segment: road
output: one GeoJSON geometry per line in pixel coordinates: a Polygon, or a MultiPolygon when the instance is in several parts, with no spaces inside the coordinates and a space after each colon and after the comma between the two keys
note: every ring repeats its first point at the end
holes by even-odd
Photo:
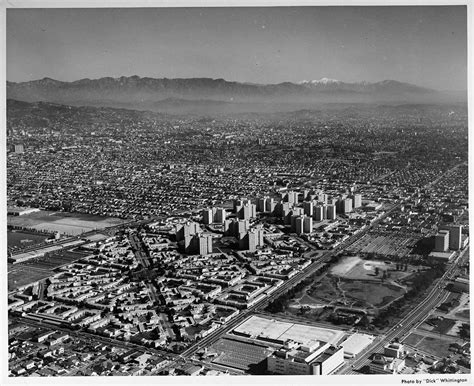
{"type": "MultiPolygon", "coordinates": [[[[343,243],[331,251],[325,253],[316,261],[288,280],[277,290],[268,297],[260,301],[249,308],[241,312],[238,316],[183,352],[182,357],[189,358],[200,349],[208,346],[216,342],[223,335],[235,327],[247,318],[251,316],[254,312],[265,307],[271,302],[286,292],[292,287],[313,274],[324,265],[337,253],[341,250],[346,248],[364,235],[380,222],[396,210],[400,208],[403,202],[400,202],[395,204],[386,212],[376,220],[359,232],[353,235],[343,243]]],[[[415,323],[430,312],[435,305],[439,303],[442,291],[445,291],[439,286],[435,286],[417,306],[406,315],[404,319],[387,334],[382,340],[374,342],[367,350],[373,352],[382,352],[384,344],[396,338],[407,336],[410,330],[411,324],[415,323]]],[[[458,164],[440,176],[435,180],[425,185],[424,188],[434,185],[444,177],[450,174],[462,164],[458,164]]],[[[440,280],[441,283],[448,279],[454,271],[459,258],[459,256],[456,260],[440,280]]],[[[353,365],[359,368],[364,366],[370,362],[369,358],[359,357],[353,365]]],[[[349,370],[354,373],[349,364],[340,369],[337,373],[344,373],[349,370]]],[[[314,246],[308,245],[314,250],[314,246]]]]}
{"type": "Polygon", "coordinates": [[[168,357],[173,358],[178,356],[165,351],[147,347],[137,344],[117,339],[110,338],[91,333],[83,330],[72,330],[68,328],[55,325],[56,324],[50,324],[46,321],[38,322],[27,319],[20,316],[10,316],[10,321],[16,321],[23,324],[37,328],[46,328],[63,332],[68,334],[73,337],[85,340],[89,339],[98,342],[129,350],[132,349],[136,349],[142,352],[147,352],[163,357],[168,357]]]}
{"type": "Polygon", "coordinates": [[[131,234],[128,238],[136,259],[144,268],[148,268],[150,264],[149,260],[149,256],[146,251],[144,245],[142,241],[138,236],[137,234],[131,234]]]}
{"type": "MultiPolygon", "coordinates": [[[[180,210],[170,213],[166,216],[156,216],[151,218],[140,220],[128,220],[118,224],[103,228],[91,230],[83,233],[79,235],[70,237],[63,239],[57,240],[50,243],[44,244],[39,244],[25,247],[20,250],[15,251],[14,256],[22,253],[35,251],[41,249],[48,247],[55,246],[59,246],[68,243],[72,241],[78,240],[97,234],[107,233],[108,234],[114,234],[118,230],[123,229],[127,227],[137,227],[145,225],[156,222],[162,221],[170,217],[178,216],[190,211],[180,210]]],[[[198,211],[202,209],[197,209],[198,211]]]]}
{"type": "MultiPolygon", "coordinates": [[[[375,221],[356,234],[352,235],[348,239],[333,250],[325,252],[307,267],[285,282],[275,292],[248,308],[242,311],[234,318],[190,347],[181,354],[179,358],[191,358],[197,351],[214,343],[226,333],[234,328],[257,311],[262,309],[300,282],[309,277],[329,262],[332,257],[359,239],[380,222],[401,206],[403,201],[395,204],[375,221]]],[[[400,324],[391,329],[382,339],[375,342],[366,350],[372,352],[382,352],[385,344],[396,338],[402,339],[410,333],[414,324],[425,318],[434,307],[439,303],[444,290],[437,284],[430,291],[422,301],[404,317],[400,324]]],[[[137,221],[133,220],[127,223],[114,226],[98,231],[91,231],[86,234],[92,234],[122,228],[126,226],[137,226],[159,221],[159,218],[137,221]]],[[[338,372],[343,374],[356,373],[348,366],[352,365],[358,368],[362,367],[371,362],[367,357],[362,356],[342,367],[338,372]]],[[[441,283],[450,278],[455,269],[461,253],[441,279],[441,283]]],[[[426,188],[433,185],[456,169],[461,164],[454,167],[424,187],[426,188]]],[[[108,339],[93,334],[88,334],[99,340],[108,339]]],[[[312,248],[309,254],[314,253],[316,249],[313,245],[304,243],[312,248]]],[[[72,240],[70,240],[59,240],[60,245],[72,240]]],[[[161,351],[147,348],[146,350],[159,352],[161,351]]],[[[115,345],[120,341],[111,340],[115,345]]],[[[122,343],[126,345],[131,343],[122,343]]]]}
{"type": "Polygon", "coordinates": [[[257,310],[264,307],[284,293],[288,291],[293,286],[312,274],[326,263],[332,256],[334,252],[328,254],[320,261],[313,263],[307,267],[304,271],[298,273],[287,281],[279,288],[269,296],[261,300],[250,307],[242,311],[234,318],[215,331],[210,334],[186,350],[181,355],[184,357],[190,357],[201,348],[206,347],[214,343],[224,334],[231,330],[250,316],[257,310]]]}
{"type": "MultiPolygon", "coordinates": [[[[218,341],[220,337],[234,328],[257,311],[265,308],[269,303],[273,301],[306,278],[312,275],[319,269],[329,262],[332,257],[361,237],[387,216],[401,206],[401,203],[395,205],[381,216],[375,221],[360,232],[352,236],[333,250],[324,253],[317,260],[288,280],[274,292],[266,298],[261,300],[247,309],[243,310],[236,317],[183,352],[181,356],[187,358],[192,357],[197,351],[218,341]]],[[[311,246],[315,251],[315,248],[312,244],[311,246]]]]}
{"type": "Polygon", "coordinates": [[[54,246],[58,246],[77,240],[100,233],[105,232],[115,231],[126,226],[138,226],[143,223],[150,222],[152,220],[147,220],[139,221],[131,220],[123,223],[99,229],[88,231],[76,236],[64,238],[47,243],[39,244],[26,247],[15,251],[16,252],[12,256],[26,252],[30,252],[49,247],[54,246]]]}
{"type": "MultiPolygon", "coordinates": [[[[387,333],[381,341],[375,342],[366,349],[371,353],[383,353],[385,345],[397,338],[401,341],[409,335],[416,327],[423,320],[441,303],[449,296],[449,292],[445,290],[446,283],[457,269],[457,265],[459,261],[459,256],[449,267],[443,275],[431,288],[420,303],[413,308],[402,320],[387,333]]],[[[355,360],[349,362],[340,369],[337,374],[361,374],[353,370],[362,368],[370,364],[371,360],[366,356],[361,356],[355,360]]]]}
{"type": "MultiPolygon", "coordinates": [[[[397,338],[403,341],[416,327],[421,321],[425,319],[436,306],[445,301],[450,292],[444,290],[447,281],[451,279],[458,269],[458,264],[464,260],[464,255],[470,249],[467,247],[458,254],[447,270],[443,275],[431,288],[423,300],[413,309],[379,341],[376,341],[363,351],[373,353],[382,353],[385,345],[397,338]]],[[[372,362],[366,355],[360,355],[356,360],[350,361],[337,371],[338,374],[359,374],[361,373],[353,370],[360,369],[372,362]]],[[[425,185],[424,188],[428,188],[434,185],[443,178],[449,175],[459,167],[466,163],[461,163],[448,170],[433,181],[425,185]]]]}

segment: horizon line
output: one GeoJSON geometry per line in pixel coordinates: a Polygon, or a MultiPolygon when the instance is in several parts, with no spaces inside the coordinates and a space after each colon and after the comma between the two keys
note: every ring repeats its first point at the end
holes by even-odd
{"type": "Polygon", "coordinates": [[[468,92],[468,86],[464,89],[437,89],[431,87],[421,86],[418,84],[392,79],[386,79],[375,81],[368,81],[364,80],[356,81],[348,81],[324,77],[317,79],[313,79],[297,81],[282,81],[274,83],[263,83],[244,81],[230,80],[220,77],[215,77],[217,78],[203,76],[187,77],[168,77],[164,76],[162,77],[142,76],[134,74],[135,75],[122,75],[118,77],[109,76],[105,76],[94,78],[90,78],[86,77],[74,80],[61,80],[46,76],[37,79],[18,81],[6,80],[7,83],[13,83],[17,84],[35,82],[43,80],[50,80],[63,83],[73,83],[86,80],[95,81],[107,78],[118,80],[122,78],[129,78],[150,79],[158,80],[162,79],[173,80],[179,80],[204,79],[216,81],[221,80],[231,83],[238,83],[248,85],[257,85],[259,86],[274,85],[289,83],[296,85],[300,85],[304,82],[321,81],[326,79],[347,84],[374,84],[391,81],[418,87],[437,92],[468,92]]]}
{"type": "MultiPolygon", "coordinates": [[[[15,81],[6,79],[7,83],[26,83],[35,82],[43,80],[50,80],[65,83],[73,83],[87,80],[94,81],[109,78],[116,80],[123,78],[156,79],[155,80],[165,79],[170,80],[179,80],[204,79],[216,81],[221,80],[231,83],[237,83],[251,85],[276,85],[288,83],[299,85],[306,82],[321,81],[327,80],[349,84],[373,84],[391,81],[433,90],[438,92],[442,90],[435,89],[417,84],[393,79],[384,79],[376,81],[358,80],[360,81],[349,81],[325,77],[325,76],[318,79],[303,79],[299,81],[291,81],[287,80],[271,83],[262,83],[247,81],[230,80],[220,77],[197,76],[191,77],[168,77],[164,76],[160,77],[142,76],[134,74],[135,75],[122,75],[117,77],[111,76],[105,76],[92,78],[86,77],[73,80],[61,80],[47,76],[30,80],[15,81]]],[[[467,90],[450,90],[453,91],[468,91],[467,90]]]]}

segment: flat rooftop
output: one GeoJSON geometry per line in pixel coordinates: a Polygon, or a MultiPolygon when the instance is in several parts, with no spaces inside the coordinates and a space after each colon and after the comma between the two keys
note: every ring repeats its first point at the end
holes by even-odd
{"type": "Polygon", "coordinates": [[[341,344],[344,350],[344,354],[350,356],[355,356],[372,343],[375,337],[371,335],[355,333],[353,334],[341,344]]]}
{"type": "Polygon", "coordinates": [[[252,316],[234,329],[234,332],[248,335],[256,338],[258,337],[283,341],[292,340],[300,343],[303,345],[312,345],[318,341],[327,342],[331,344],[336,344],[345,336],[343,331],[287,322],[256,316],[252,316]]]}
{"type": "Polygon", "coordinates": [[[452,251],[442,252],[438,252],[434,251],[429,254],[429,257],[438,259],[442,259],[450,261],[454,256],[455,254],[456,253],[452,251]]]}

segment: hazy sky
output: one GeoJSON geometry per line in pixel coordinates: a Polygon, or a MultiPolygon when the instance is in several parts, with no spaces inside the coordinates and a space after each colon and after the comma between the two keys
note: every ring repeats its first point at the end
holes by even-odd
{"type": "Polygon", "coordinates": [[[392,79],[437,89],[458,90],[467,88],[467,19],[465,6],[423,7],[283,7],[261,8],[148,8],[122,9],[7,9],[7,79],[11,81],[25,81],[47,77],[68,81],[89,78],[128,76],[133,75],[170,78],[207,77],[258,83],[274,83],[327,77],[348,81],[376,81],[392,79]]]}

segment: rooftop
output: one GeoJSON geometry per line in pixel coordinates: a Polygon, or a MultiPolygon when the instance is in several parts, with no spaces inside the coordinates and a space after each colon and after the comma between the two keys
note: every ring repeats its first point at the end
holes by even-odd
{"type": "Polygon", "coordinates": [[[269,319],[257,316],[252,316],[243,323],[234,329],[235,332],[257,337],[264,337],[281,341],[292,340],[300,343],[305,346],[311,346],[318,341],[327,342],[331,344],[335,344],[341,340],[344,335],[343,331],[336,330],[317,327],[269,319]]]}

